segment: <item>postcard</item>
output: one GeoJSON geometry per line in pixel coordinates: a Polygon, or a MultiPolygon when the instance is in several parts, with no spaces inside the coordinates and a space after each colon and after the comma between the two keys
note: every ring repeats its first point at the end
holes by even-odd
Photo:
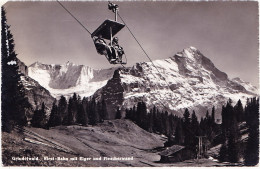
{"type": "Polygon", "coordinates": [[[259,41],[259,28],[258,1],[235,1],[231,2],[203,1],[58,1],[9,1],[1,6],[1,87],[2,145],[2,166],[7,167],[15,166],[76,167],[168,167],[257,166],[259,161],[259,41]]]}

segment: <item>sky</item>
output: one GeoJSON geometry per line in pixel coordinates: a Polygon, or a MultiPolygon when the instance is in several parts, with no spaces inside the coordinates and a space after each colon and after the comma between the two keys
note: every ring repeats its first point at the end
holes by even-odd
{"type": "MultiPolygon", "coordinates": [[[[118,1],[119,13],[152,60],[168,58],[190,46],[194,46],[213,62],[217,68],[226,73],[231,78],[238,77],[253,84],[258,87],[258,75],[259,71],[258,62],[258,6],[257,2],[206,2],[140,1],[130,1],[126,2],[118,1]]],[[[113,67],[103,56],[98,54],[89,33],[80,25],[55,1],[50,2],[44,1],[35,1],[33,2],[8,2],[4,4],[7,14],[7,22],[11,27],[15,42],[15,49],[18,54],[18,58],[24,62],[28,66],[37,61],[48,64],[64,64],[68,61],[78,64],[86,65],[96,69],[113,67]]],[[[72,2],[60,1],[91,33],[106,19],[114,19],[114,13],[108,9],[106,1],[72,2]]],[[[146,62],[148,59],[129,32],[126,27],[117,34],[120,44],[124,49],[127,56],[128,62],[127,66],[131,66],[138,62],[146,62]]]]}

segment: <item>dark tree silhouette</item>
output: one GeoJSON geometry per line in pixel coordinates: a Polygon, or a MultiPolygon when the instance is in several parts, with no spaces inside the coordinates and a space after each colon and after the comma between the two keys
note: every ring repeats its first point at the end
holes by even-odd
{"type": "Polygon", "coordinates": [[[74,93],[72,98],[69,99],[68,110],[68,116],[67,125],[71,125],[75,124],[77,120],[78,104],[78,98],[76,94],[77,93],[74,93]]]}
{"type": "Polygon", "coordinates": [[[245,165],[250,166],[254,166],[258,164],[259,162],[259,98],[252,98],[249,102],[249,99],[245,108],[246,116],[246,121],[248,128],[249,134],[246,147],[245,156],[245,165]]]}
{"type": "Polygon", "coordinates": [[[89,104],[89,109],[88,107],[89,113],[88,111],[89,119],[89,124],[94,125],[96,125],[99,121],[99,115],[97,109],[97,104],[94,98],[92,98],[89,104]]]}
{"type": "Polygon", "coordinates": [[[79,104],[78,107],[77,119],[77,123],[84,125],[84,126],[88,124],[88,120],[86,110],[84,109],[83,104],[79,104]]]}
{"type": "Polygon", "coordinates": [[[243,106],[240,99],[239,99],[237,103],[234,108],[234,109],[236,116],[238,122],[243,122],[241,121],[245,120],[243,106]]]}
{"type": "Polygon", "coordinates": [[[61,120],[62,124],[67,124],[68,118],[68,110],[67,110],[68,108],[67,101],[65,97],[63,96],[62,95],[59,101],[57,109],[59,109],[56,111],[58,111],[61,117],[61,120]]]}
{"type": "Polygon", "coordinates": [[[225,144],[221,144],[223,145],[221,146],[218,158],[221,162],[227,162],[228,160],[228,151],[226,143],[223,143],[225,144]]]}
{"type": "Polygon", "coordinates": [[[101,118],[100,116],[101,120],[102,121],[108,119],[109,119],[107,110],[107,106],[105,100],[103,99],[101,103],[101,107],[100,114],[101,118]]]}
{"type": "Polygon", "coordinates": [[[183,121],[184,119],[183,126],[185,138],[184,144],[187,146],[191,144],[193,135],[191,134],[195,134],[191,132],[191,122],[189,110],[186,107],[183,117],[183,121]]]}
{"type": "Polygon", "coordinates": [[[41,128],[45,128],[46,126],[46,115],[45,106],[44,102],[43,102],[40,110],[36,110],[34,113],[33,117],[31,121],[32,126],[34,127],[41,128]]]}
{"type": "Polygon", "coordinates": [[[215,124],[215,106],[213,106],[212,111],[211,117],[212,123],[213,124],[215,124]]]}
{"type": "Polygon", "coordinates": [[[222,144],[223,149],[220,153],[219,157],[223,162],[223,160],[228,161],[232,163],[235,163],[239,161],[240,154],[241,150],[240,141],[241,138],[238,126],[238,123],[237,118],[238,118],[236,109],[232,106],[232,101],[233,100],[229,99],[226,105],[222,107],[222,126],[221,124],[222,130],[222,144]]]}
{"type": "Polygon", "coordinates": [[[198,136],[199,124],[195,111],[193,111],[191,119],[191,127],[195,134],[196,133],[198,136]]]}
{"type": "Polygon", "coordinates": [[[18,63],[17,55],[14,49],[15,46],[13,36],[10,30],[10,26],[7,25],[6,12],[3,6],[1,9],[2,18],[1,23],[2,30],[1,28],[1,40],[2,44],[1,48],[2,68],[2,93],[1,102],[2,102],[1,106],[2,116],[2,127],[3,131],[11,132],[13,125],[20,125],[22,126],[27,125],[27,120],[26,113],[30,106],[28,100],[25,96],[25,93],[23,85],[21,81],[21,74],[19,70],[18,63]]]}
{"type": "Polygon", "coordinates": [[[116,119],[121,119],[122,115],[121,117],[121,113],[119,109],[120,108],[117,108],[116,117],[116,119]]]}
{"type": "Polygon", "coordinates": [[[185,138],[183,128],[183,124],[182,120],[180,120],[177,122],[177,126],[175,132],[175,138],[176,144],[178,144],[183,145],[184,143],[184,136],[185,138]]]}
{"type": "Polygon", "coordinates": [[[53,103],[52,107],[51,112],[47,126],[50,127],[58,126],[61,125],[61,116],[59,111],[58,113],[58,106],[56,104],[56,99],[53,103]]]}

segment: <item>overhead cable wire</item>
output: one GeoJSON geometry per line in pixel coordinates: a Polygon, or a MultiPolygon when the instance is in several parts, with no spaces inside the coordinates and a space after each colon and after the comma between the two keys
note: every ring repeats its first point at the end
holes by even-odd
{"type": "Polygon", "coordinates": [[[140,47],[145,54],[146,56],[155,68],[162,78],[166,83],[170,90],[171,90],[170,86],[168,82],[166,80],[161,74],[161,73],[158,69],[157,67],[147,53],[142,46],[133,33],[127,25],[123,19],[118,12],[118,15],[129,31],[133,37],[140,47]]]}
{"type": "MultiPolygon", "coordinates": [[[[142,46],[132,32],[123,19],[118,12],[118,15],[129,31],[134,38],[135,40],[138,44],[149,60],[153,65],[157,71],[166,83],[170,90],[172,91],[172,89],[171,89],[169,84],[166,80],[161,74],[157,67],[155,65],[152,60],[146,52],[142,46]]],[[[57,0],[58,3],[73,17],[91,36],[91,32],[76,18],[62,3],[57,0]]],[[[161,103],[166,109],[166,110],[168,109],[161,101],[161,103]]],[[[125,68],[122,63],[121,65],[125,68]]]]}
{"type": "Polygon", "coordinates": [[[91,35],[91,33],[79,20],[66,8],[62,3],[57,0],[58,3],[71,15],[83,28],[91,35]]]}
{"type": "MultiPolygon", "coordinates": [[[[133,33],[127,25],[123,19],[118,12],[118,15],[129,31],[134,38],[135,40],[143,51],[147,57],[153,65],[157,71],[166,83],[170,90],[173,92],[173,90],[171,89],[169,84],[166,80],[161,74],[161,73],[153,62],[152,60],[142,46],[137,39],[133,33]]],[[[168,109],[163,103],[162,101],[161,103],[166,110],[168,109]]],[[[187,128],[188,131],[194,135],[195,135],[194,132],[193,132],[187,128]]]]}

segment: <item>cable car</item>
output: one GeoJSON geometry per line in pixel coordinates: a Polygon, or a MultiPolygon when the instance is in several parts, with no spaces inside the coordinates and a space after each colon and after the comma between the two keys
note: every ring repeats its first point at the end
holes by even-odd
{"type": "Polygon", "coordinates": [[[119,31],[125,27],[125,25],[117,21],[117,13],[119,9],[117,5],[110,2],[109,1],[108,8],[108,9],[113,11],[115,14],[115,21],[107,19],[91,34],[91,36],[94,42],[97,52],[101,55],[105,55],[110,64],[125,64],[127,63],[126,56],[123,49],[118,43],[118,38],[114,36],[119,32],[119,31]],[[123,56],[126,57],[124,61],[122,60],[123,56]]]}

